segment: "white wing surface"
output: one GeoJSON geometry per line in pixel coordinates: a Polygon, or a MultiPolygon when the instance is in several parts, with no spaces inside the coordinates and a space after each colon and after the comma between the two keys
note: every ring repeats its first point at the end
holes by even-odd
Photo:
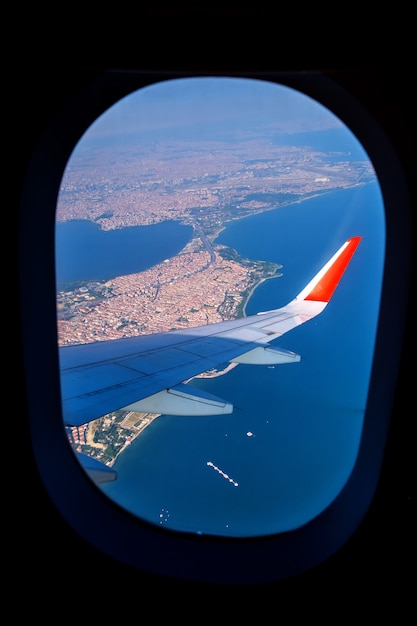
{"type": "Polygon", "coordinates": [[[272,364],[296,362],[300,360],[299,355],[270,345],[270,342],[321,313],[329,302],[362,237],[349,238],[296,297],[284,307],[242,318],[188,329],[93,343],[61,347],[59,350],[63,414],[65,425],[78,426],[118,409],[181,415],[212,415],[232,412],[233,406],[225,400],[211,396],[184,383],[194,376],[227,363],[272,364]]]}

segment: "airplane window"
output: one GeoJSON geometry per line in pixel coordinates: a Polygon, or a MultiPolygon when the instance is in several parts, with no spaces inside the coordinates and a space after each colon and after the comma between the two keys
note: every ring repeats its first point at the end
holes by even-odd
{"type": "Polygon", "coordinates": [[[227,77],[188,77],[161,81],[132,92],[111,106],[86,130],[71,154],[60,185],[55,222],[56,296],[62,403],[66,437],[81,465],[107,498],[144,521],[168,530],[224,537],[258,537],[294,530],[313,520],[337,498],[353,471],[360,447],[374,352],[384,265],[386,228],[383,195],[372,161],[355,135],[333,112],[299,90],[267,80],[227,77]]]}

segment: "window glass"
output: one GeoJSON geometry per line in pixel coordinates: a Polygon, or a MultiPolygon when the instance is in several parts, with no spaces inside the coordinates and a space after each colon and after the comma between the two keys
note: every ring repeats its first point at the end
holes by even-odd
{"type": "MultiPolygon", "coordinates": [[[[62,180],[56,211],[56,284],[59,347],[63,356],[69,347],[106,344],[106,356],[83,356],[85,366],[67,383],[64,355],[61,370],[63,396],[92,405],[88,382],[96,365],[109,396],[120,390],[118,405],[91,417],[90,409],[72,421],[64,400],[63,411],[69,441],[82,465],[106,495],[126,510],[155,525],[174,530],[222,536],[245,537],[274,534],[298,528],[322,512],[342,490],[354,466],[360,442],[374,348],[383,269],[385,237],[384,207],[380,187],[368,154],[350,130],[331,111],[301,92],[269,81],[233,78],[204,77],[167,80],[138,90],[116,103],[91,125],[73,151],[62,180]],[[234,408],[223,413],[202,415],[187,408],[182,412],[152,411],[124,400],[125,374],[137,366],[125,356],[135,340],[168,331],[210,327],[287,306],[351,237],[359,244],[325,309],[307,322],[300,313],[297,325],[272,336],[273,328],[263,331],[271,347],[282,349],[284,363],[233,362],[228,358],[207,361],[205,370],[184,379],[188,390],[226,400],[234,408]],[[113,365],[115,344],[124,361],[113,365]]],[[[157,377],[159,364],[151,357],[141,357],[141,379],[157,377]]],[[[172,371],[178,366],[177,353],[171,345],[164,359],[172,371]]],[[[198,345],[199,355],[210,356],[212,345],[207,338],[198,345]]],[[[102,393],[97,394],[97,407],[106,406],[102,393]]],[[[195,344],[187,359],[194,361],[195,344]]]]}

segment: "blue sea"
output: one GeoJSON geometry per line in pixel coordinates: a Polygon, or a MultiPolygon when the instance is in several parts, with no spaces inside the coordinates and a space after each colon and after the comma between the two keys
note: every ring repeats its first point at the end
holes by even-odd
{"type": "MultiPolygon", "coordinates": [[[[294,529],[308,522],[330,504],[344,486],[354,466],[360,440],[375,338],[385,249],[385,229],[383,201],[377,182],[364,186],[334,192],[227,224],[216,242],[234,247],[244,257],[283,264],[282,276],[262,283],[250,299],[246,313],[251,314],[285,305],[297,294],[346,239],[360,234],[363,238],[330,303],[321,315],[288,333],[274,344],[301,354],[301,363],[273,367],[240,365],[223,376],[210,379],[196,379],[190,383],[234,403],[235,409],[231,415],[206,417],[183,417],[163,415],[154,420],[116,461],[117,481],[101,485],[102,491],[127,510],[150,522],[170,529],[222,536],[246,537],[271,534],[294,529]]],[[[148,233],[149,247],[155,249],[158,233],[157,229],[148,233]]],[[[178,225],[171,224],[173,237],[178,225]]],[[[189,239],[189,233],[182,231],[185,241],[189,239]]],[[[163,258],[170,256],[163,250],[163,258]]]]}

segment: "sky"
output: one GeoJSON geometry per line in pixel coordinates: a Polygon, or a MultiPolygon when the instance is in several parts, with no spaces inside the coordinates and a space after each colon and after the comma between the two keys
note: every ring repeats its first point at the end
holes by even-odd
{"type": "Polygon", "coordinates": [[[123,136],[127,133],[140,133],[148,136],[153,133],[161,131],[167,132],[176,129],[183,131],[192,128],[202,134],[213,127],[240,128],[269,127],[273,125],[276,129],[286,133],[341,127],[341,121],[326,108],[308,96],[288,87],[266,81],[235,78],[204,77],[166,80],[141,89],[127,96],[108,109],[87,131],[89,139],[123,136]]]}

